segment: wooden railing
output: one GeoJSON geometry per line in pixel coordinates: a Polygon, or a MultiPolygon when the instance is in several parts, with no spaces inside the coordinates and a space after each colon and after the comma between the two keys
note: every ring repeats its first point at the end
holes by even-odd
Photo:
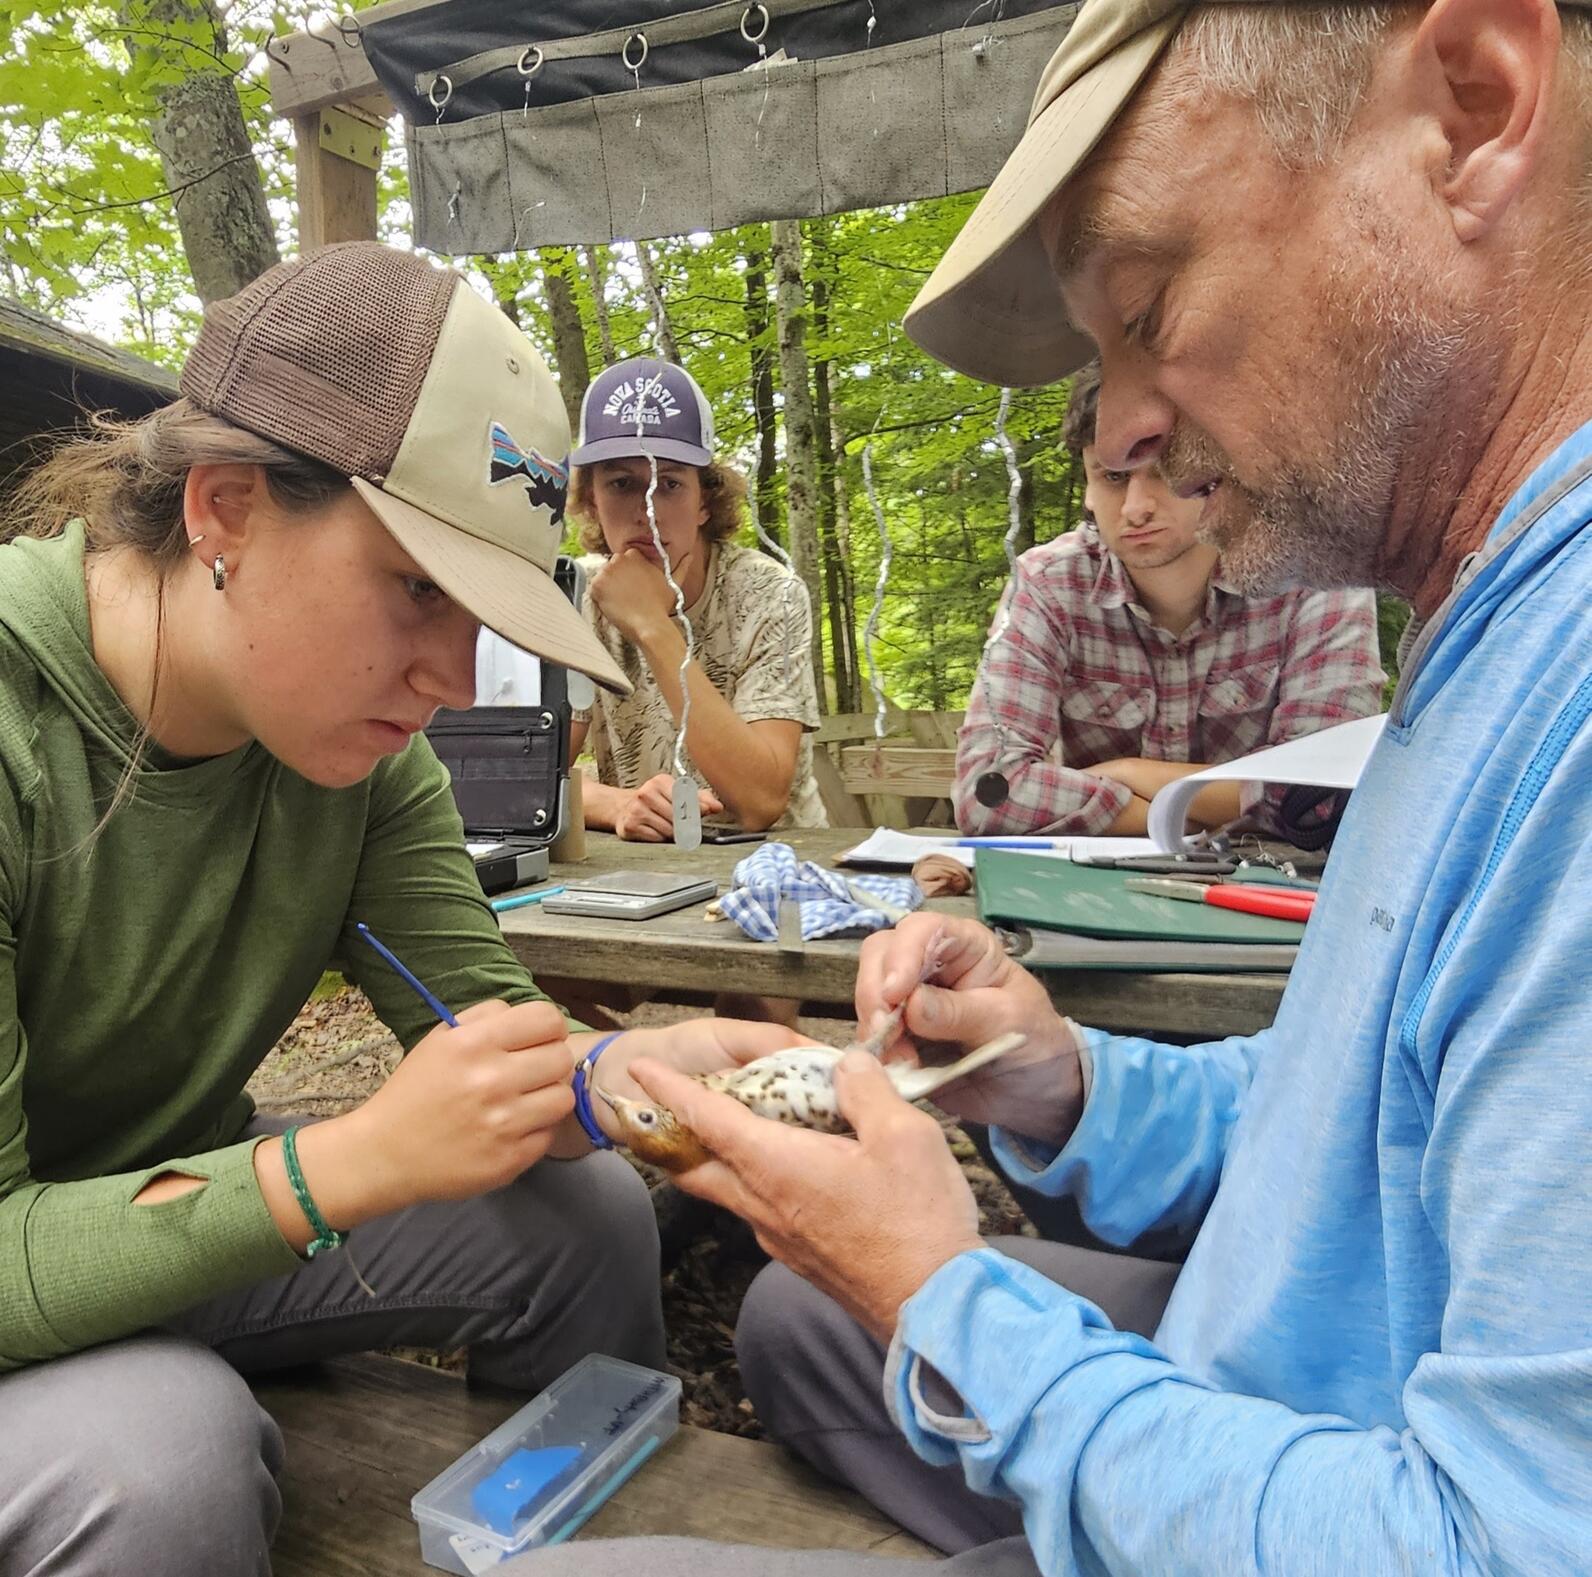
{"type": "Polygon", "coordinates": [[[822,720],[814,743],[814,772],[833,826],[926,826],[950,824],[956,734],[964,714],[956,712],[905,711],[891,706],[887,710],[885,739],[875,737],[875,713],[838,714],[822,720]]]}

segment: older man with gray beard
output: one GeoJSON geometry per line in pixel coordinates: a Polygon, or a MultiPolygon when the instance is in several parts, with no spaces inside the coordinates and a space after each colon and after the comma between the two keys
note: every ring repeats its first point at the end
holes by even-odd
{"type": "MultiPolygon", "coordinates": [[[[1152,1231],[1192,1242],[1183,1269],[1036,1243],[981,1245],[971,1196],[930,1119],[899,1101],[875,1063],[848,1058],[839,1087],[856,1139],[777,1129],[660,1067],[635,1072],[713,1152],[685,1184],[740,1211],[780,1261],[753,1286],[739,1336],[747,1384],[771,1431],[947,1551],[956,1573],[1571,1577],[1592,1571],[1592,1059],[1592,880],[1592,11],[1560,0],[1420,0],[1379,6],[1089,0],[1044,74],[1028,133],[915,304],[909,330],[951,366],[1008,385],[1061,379],[1098,348],[1105,369],[1096,443],[1112,468],[1158,467],[1184,493],[1215,486],[1207,517],[1229,573],[1253,588],[1381,582],[1412,598],[1419,621],[1385,731],[1356,793],[1276,1023],[1261,1035],[1183,1049],[1078,1028],[971,922],[957,924],[931,984],[918,985],[936,922],[916,915],[866,946],[857,1004],[864,1019],[905,1002],[899,1055],[938,1054],[1017,1028],[1030,1037],[1020,1056],[940,1096],[955,1114],[996,1125],[995,1152],[1012,1178],[1075,1201],[1097,1235],[1125,1245],[1152,1231]]],[[[858,1559],[665,1544],[582,1548],[567,1570],[855,1575],[899,1568],[858,1559]]]]}

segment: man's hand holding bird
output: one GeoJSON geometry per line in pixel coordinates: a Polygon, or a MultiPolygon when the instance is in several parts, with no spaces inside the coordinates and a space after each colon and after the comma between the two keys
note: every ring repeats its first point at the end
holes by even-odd
{"type": "Polygon", "coordinates": [[[889,1342],[901,1306],[943,1263],[980,1245],[976,1202],[935,1120],[900,1097],[880,1064],[865,1052],[853,1051],[842,1060],[834,1079],[841,1109],[856,1137],[844,1137],[773,1123],[750,1112],[740,1103],[656,1062],[642,1060],[633,1069],[638,1082],[659,1105],[674,1113],[712,1155],[677,1178],[684,1189],[733,1210],[750,1224],[766,1250],[836,1300],[880,1339],[889,1342]]]}

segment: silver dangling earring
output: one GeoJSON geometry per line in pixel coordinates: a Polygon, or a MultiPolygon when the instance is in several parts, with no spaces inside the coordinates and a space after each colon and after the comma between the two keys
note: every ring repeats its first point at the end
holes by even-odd
{"type": "Polygon", "coordinates": [[[213,561],[212,570],[213,585],[215,590],[220,592],[225,590],[227,574],[223,556],[218,553],[213,561]]]}

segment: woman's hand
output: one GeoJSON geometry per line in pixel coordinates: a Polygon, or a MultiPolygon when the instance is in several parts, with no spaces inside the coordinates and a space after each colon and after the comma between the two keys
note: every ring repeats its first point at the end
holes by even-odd
{"type": "MultiPolygon", "coordinates": [[[[795,1045],[813,1044],[809,1037],[778,1024],[723,1018],[703,1018],[666,1026],[624,1031],[602,1051],[592,1073],[592,1083],[609,1093],[633,1099],[650,1099],[629,1072],[631,1062],[643,1057],[686,1075],[708,1073],[740,1065],[795,1045]]],[[[564,1128],[551,1153],[559,1159],[577,1158],[590,1151],[590,1141],[573,1119],[564,1128]]],[[[592,1099],[592,1110],[604,1132],[617,1141],[622,1137],[610,1109],[599,1099],[592,1099]]],[[[578,1060],[598,1037],[583,1035],[577,1038],[575,1055],[578,1060]]]]}
{"type": "Polygon", "coordinates": [[[781,1024],[724,1018],[702,1018],[667,1026],[627,1030],[600,1055],[595,1072],[596,1081],[610,1093],[640,1099],[648,1098],[630,1075],[629,1065],[642,1056],[688,1075],[710,1073],[738,1066],[792,1046],[818,1044],[810,1038],[781,1024]]]}
{"type": "Polygon", "coordinates": [[[574,1107],[571,1080],[575,1057],[563,1015],[548,1002],[511,1006],[491,1000],[462,1011],[457,1028],[439,1025],[418,1043],[379,1090],[351,1114],[301,1130],[298,1146],[308,1187],[334,1229],[421,1201],[472,1197],[507,1184],[547,1154],[560,1127],[574,1107]]]}
{"type": "MultiPolygon", "coordinates": [[[[649,779],[632,792],[615,815],[613,829],[617,836],[626,841],[673,842],[673,776],[663,772],[649,779]]],[[[700,813],[704,817],[722,812],[723,802],[709,790],[698,788],[700,813]]]]}
{"type": "Polygon", "coordinates": [[[935,1092],[934,1103],[961,1120],[995,1125],[1059,1149],[1076,1125],[1084,1098],[1075,1030],[1054,1008],[1043,986],[1009,957],[993,933],[976,922],[920,912],[907,917],[892,930],[873,934],[862,945],[856,1001],[860,1031],[867,1032],[883,1015],[905,1003],[901,1032],[884,1051],[885,1061],[946,1062],[1008,1031],[1026,1035],[1026,1045],[988,1066],[935,1092]],[[932,981],[923,982],[931,948],[937,945],[939,962],[932,981]]]}

